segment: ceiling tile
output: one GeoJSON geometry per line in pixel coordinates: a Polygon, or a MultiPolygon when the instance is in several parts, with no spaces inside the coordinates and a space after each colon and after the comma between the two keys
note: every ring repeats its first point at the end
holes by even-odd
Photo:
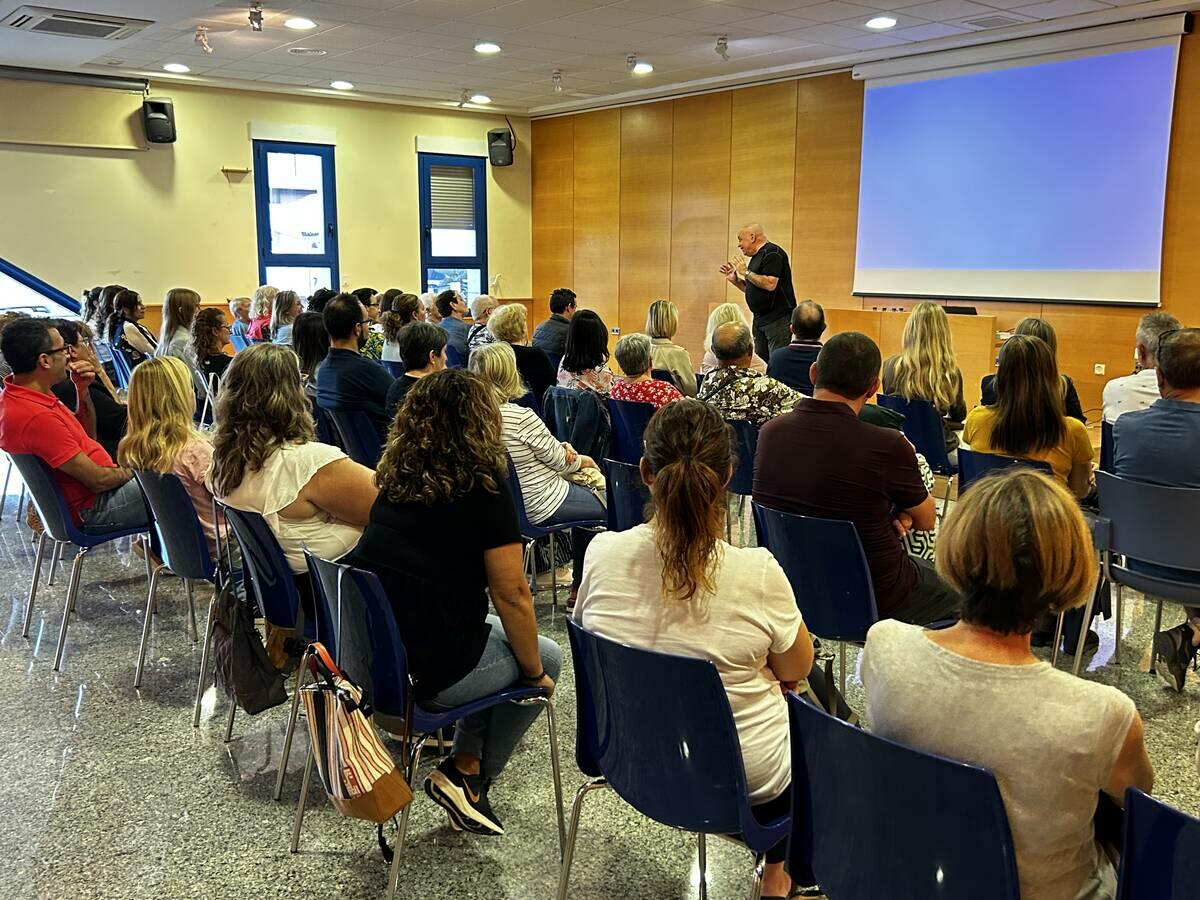
{"type": "Polygon", "coordinates": [[[941,23],[926,23],[926,24],[905,28],[898,28],[894,31],[889,31],[888,34],[912,41],[932,40],[957,34],[966,33],[971,30],[965,27],[941,23]]]}
{"type": "Polygon", "coordinates": [[[965,0],[936,0],[904,9],[907,14],[931,21],[945,21],[960,18],[985,15],[994,11],[991,7],[965,0]]]}
{"type": "Polygon", "coordinates": [[[1017,8],[1020,13],[1040,19],[1059,18],[1112,8],[1109,4],[1095,0],[1049,0],[1051,1],[1017,8]]]}
{"type": "MultiPolygon", "coordinates": [[[[805,7],[802,11],[802,15],[806,19],[818,22],[833,22],[860,18],[865,21],[878,13],[876,9],[867,6],[841,2],[841,0],[833,0],[833,2],[824,2],[816,5],[805,7]]],[[[919,14],[910,11],[914,16],[919,14]]]]}

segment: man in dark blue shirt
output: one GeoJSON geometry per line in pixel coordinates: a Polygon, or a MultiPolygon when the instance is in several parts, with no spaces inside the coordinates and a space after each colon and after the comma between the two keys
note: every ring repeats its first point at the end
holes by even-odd
{"type": "Polygon", "coordinates": [[[386,404],[387,394],[394,380],[380,364],[361,356],[359,350],[367,341],[369,324],[364,307],[353,295],[341,293],[328,301],[322,313],[323,320],[330,339],[330,348],[328,354],[317,370],[317,405],[329,411],[365,412],[378,431],[381,441],[385,440],[391,423],[386,404]]]}
{"type": "MultiPolygon", "coordinates": [[[[1124,413],[1113,424],[1113,470],[1115,475],[1133,480],[1174,487],[1200,488],[1200,368],[1200,329],[1190,328],[1166,332],[1159,337],[1156,376],[1161,398],[1146,409],[1124,413]]],[[[1192,661],[1200,644],[1200,608],[1185,607],[1188,620],[1177,627],[1156,635],[1154,640],[1155,668],[1166,683],[1178,691],[1183,691],[1188,666],[1192,661]]],[[[1200,581],[1198,572],[1165,569],[1136,561],[1130,563],[1150,574],[1159,574],[1182,581],[1200,581]]]]}
{"type": "Polygon", "coordinates": [[[449,346],[457,353],[458,359],[456,364],[465,368],[468,354],[468,340],[471,327],[464,321],[468,308],[466,302],[459,292],[452,290],[446,290],[439,294],[436,300],[437,309],[442,318],[439,325],[447,333],[449,346]]]}
{"type": "Polygon", "coordinates": [[[534,332],[531,342],[532,346],[542,350],[550,360],[556,371],[565,350],[566,337],[571,317],[577,309],[576,293],[567,288],[558,288],[551,293],[549,304],[551,315],[549,319],[538,325],[534,332]]]}
{"type": "Polygon", "coordinates": [[[810,375],[810,371],[822,347],[821,338],[826,326],[823,308],[812,300],[805,300],[792,311],[790,322],[791,343],[772,352],[768,364],[767,375],[808,396],[812,396],[814,388],[810,375]]]}

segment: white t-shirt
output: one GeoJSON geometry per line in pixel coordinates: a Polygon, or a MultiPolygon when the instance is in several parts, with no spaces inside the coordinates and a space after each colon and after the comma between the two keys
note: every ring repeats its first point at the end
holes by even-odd
{"type": "Polygon", "coordinates": [[[1157,383],[1156,370],[1151,368],[1126,376],[1115,378],[1106,383],[1103,390],[1103,419],[1110,423],[1114,422],[1124,413],[1148,408],[1161,397],[1157,383]]]}
{"type": "Polygon", "coordinates": [[[356,546],[362,534],[362,528],[341,521],[323,512],[306,519],[284,518],[278,512],[294,502],[303,488],[320,469],[329,464],[348,457],[339,448],[314,441],[301,444],[285,444],[268,457],[261,469],[244,473],[242,481],[229,496],[217,498],[233,508],[261,514],[278,541],[293,573],[305,573],[307,569],[304,553],[305,548],[322,558],[333,561],[339,559],[356,546]]]}
{"type": "Polygon", "coordinates": [[[588,548],[574,616],[582,626],[601,635],[637,647],[710,659],[717,667],[728,696],[741,747],[751,802],[758,804],[778,797],[789,787],[791,770],[788,711],[778,680],[766,667],[768,653],[784,653],[794,645],[802,620],[790,584],[771,552],[761,548],[738,548],[720,541],[715,594],[685,604],[664,604],[661,592],[662,562],[654,538],[654,525],[644,524],[623,532],[598,533],[588,548]]]}

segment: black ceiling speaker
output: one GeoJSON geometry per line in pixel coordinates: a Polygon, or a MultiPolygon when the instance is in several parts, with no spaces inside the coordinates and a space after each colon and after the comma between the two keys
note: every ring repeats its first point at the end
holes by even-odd
{"type": "Polygon", "coordinates": [[[144,100],[142,110],[144,127],[147,139],[151,143],[174,143],[176,139],[176,128],[172,101],[168,98],[148,98],[144,100]]]}
{"type": "Polygon", "coordinates": [[[515,142],[513,132],[507,128],[489,130],[487,134],[489,159],[493,166],[513,166],[515,142]]]}

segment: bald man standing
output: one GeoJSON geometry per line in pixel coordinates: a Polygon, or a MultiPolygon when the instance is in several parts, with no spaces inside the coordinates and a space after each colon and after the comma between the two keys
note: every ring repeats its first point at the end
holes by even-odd
{"type": "Polygon", "coordinates": [[[742,255],[724,264],[720,270],[727,280],[745,294],[747,304],[753,315],[752,329],[756,355],[767,360],[773,351],[790,343],[789,321],[791,312],[796,306],[796,302],[789,259],[785,251],[777,245],[768,241],[760,224],[745,225],[737,234],[737,243],[742,255]]]}

